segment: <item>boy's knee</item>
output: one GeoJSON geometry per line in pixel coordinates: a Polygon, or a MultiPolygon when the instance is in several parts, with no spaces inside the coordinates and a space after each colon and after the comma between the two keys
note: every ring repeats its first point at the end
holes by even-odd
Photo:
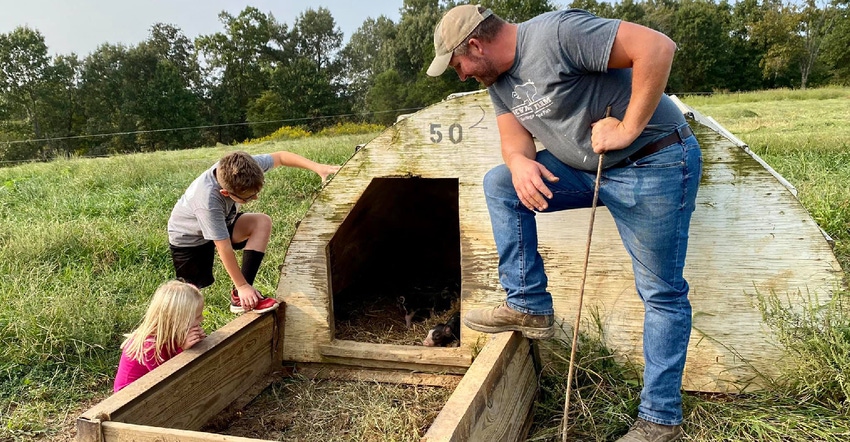
{"type": "Polygon", "coordinates": [[[259,220],[259,224],[264,228],[270,231],[272,226],[272,220],[270,216],[265,214],[260,214],[259,220]]]}

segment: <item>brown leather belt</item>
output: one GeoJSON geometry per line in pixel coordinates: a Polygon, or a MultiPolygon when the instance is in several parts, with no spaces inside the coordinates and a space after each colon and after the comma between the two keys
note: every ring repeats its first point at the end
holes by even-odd
{"type": "Polygon", "coordinates": [[[658,140],[648,144],[621,161],[613,167],[621,167],[635,162],[647,156],[657,152],[666,147],[683,140],[693,135],[693,130],[687,125],[658,140]]]}

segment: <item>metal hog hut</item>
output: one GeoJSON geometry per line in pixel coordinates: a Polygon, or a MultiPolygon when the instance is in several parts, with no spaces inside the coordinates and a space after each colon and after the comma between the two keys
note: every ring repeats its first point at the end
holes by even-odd
{"type": "MultiPolygon", "coordinates": [[[[266,374],[291,365],[316,375],[392,382],[458,386],[422,440],[519,440],[526,432],[536,381],[531,345],[518,334],[481,335],[463,327],[458,348],[446,348],[377,344],[335,338],[335,314],[373,288],[385,291],[402,284],[457,284],[461,311],[500,302],[504,296],[498,282],[496,250],[481,186],[484,173],[501,161],[495,117],[486,90],[450,98],[404,118],[354,154],[313,203],[290,242],[276,295],[284,304],[277,314],[245,314],[209,336],[205,341],[84,413],[78,420],[78,441],[156,440],[240,440],[196,431],[223,409],[243,406],[265,388],[266,374]]],[[[755,304],[759,294],[777,293],[792,307],[827,302],[842,283],[842,273],[825,236],[796,198],[794,188],[717,123],[680,103],[704,149],[704,174],[693,219],[685,276],[690,284],[694,318],[683,387],[690,391],[737,392],[759,388],[765,377],[777,374],[784,357],[755,304]]],[[[602,206],[596,216],[583,311],[587,318],[594,311],[602,322],[603,341],[621,358],[641,363],[642,306],[634,288],[631,264],[607,210],[602,206]]],[[[540,251],[545,260],[561,338],[569,340],[577,302],[590,209],[538,215],[540,251]]]]}

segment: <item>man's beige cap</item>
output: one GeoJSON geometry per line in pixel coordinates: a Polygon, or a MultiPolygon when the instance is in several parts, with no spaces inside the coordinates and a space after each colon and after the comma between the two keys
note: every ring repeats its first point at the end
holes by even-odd
{"type": "Polygon", "coordinates": [[[427,71],[427,75],[435,77],[441,75],[447,68],[451,60],[453,51],[464,42],[467,38],[483,20],[492,15],[492,11],[488,8],[483,13],[478,13],[479,5],[462,5],[453,8],[447,12],[436,26],[434,35],[435,57],[427,71]]]}

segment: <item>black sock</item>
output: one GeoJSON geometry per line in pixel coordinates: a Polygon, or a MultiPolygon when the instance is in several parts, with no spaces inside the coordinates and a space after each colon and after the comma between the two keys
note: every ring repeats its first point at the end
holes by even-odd
{"type": "Polygon", "coordinates": [[[241,271],[246,280],[249,284],[253,285],[255,279],[265,255],[265,253],[253,250],[243,250],[241,271]]]}

